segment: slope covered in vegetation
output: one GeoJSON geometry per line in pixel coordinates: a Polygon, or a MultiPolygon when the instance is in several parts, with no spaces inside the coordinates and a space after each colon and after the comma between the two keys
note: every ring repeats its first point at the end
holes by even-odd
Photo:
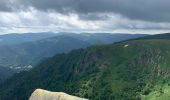
{"type": "Polygon", "coordinates": [[[81,34],[69,33],[55,33],[57,34],[51,33],[28,33],[26,34],[12,34],[0,35],[0,50],[1,54],[0,57],[0,66],[8,67],[13,68],[13,69],[18,71],[27,70],[33,67],[46,57],[50,57],[60,53],[65,53],[69,52],[74,49],[84,48],[89,46],[91,45],[112,43],[135,38],[146,36],[146,34],[113,34],[105,33],[93,34],[85,33],[81,34]]]}
{"type": "Polygon", "coordinates": [[[146,40],[135,40],[117,43],[108,45],[98,46],[93,46],[86,49],[75,50],[67,54],[63,54],[57,55],[46,60],[30,71],[17,74],[3,84],[0,85],[0,100],[10,100],[12,97],[12,100],[27,100],[33,91],[37,88],[41,88],[52,91],[65,92],[77,96],[87,98],[91,100],[150,100],[154,98],[157,100],[169,100],[170,88],[170,84],[169,80],[170,76],[170,40],[158,39],[150,39],[146,40]]]}

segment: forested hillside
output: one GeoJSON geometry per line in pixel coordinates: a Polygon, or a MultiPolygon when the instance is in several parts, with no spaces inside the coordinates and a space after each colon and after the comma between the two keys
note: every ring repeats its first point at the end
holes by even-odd
{"type": "Polygon", "coordinates": [[[35,89],[40,88],[53,91],[60,91],[64,92],[81,97],[87,98],[91,100],[141,100],[151,100],[153,97],[156,100],[169,100],[169,96],[170,84],[169,80],[170,76],[170,69],[169,65],[170,55],[170,40],[158,39],[150,39],[146,40],[134,40],[107,45],[99,46],[93,46],[86,49],[75,50],[67,54],[60,54],[45,60],[40,64],[30,71],[17,74],[3,84],[0,85],[0,100],[10,100],[11,98],[14,100],[27,100],[28,98],[35,89]]]}
{"type": "Polygon", "coordinates": [[[129,34],[114,34],[104,33],[94,34],[86,33],[82,34],[66,33],[27,33],[25,34],[14,34],[0,35],[0,53],[1,51],[0,60],[0,66],[9,67],[13,69],[18,71],[27,70],[31,68],[37,64],[42,60],[48,57],[54,56],[56,54],[62,53],[66,53],[74,49],[85,48],[92,45],[98,44],[98,45],[110,43],[117,42],[129,39],[133,39],[138,37],[142,37],[146,35],[147,34],[133,34],[135,35],[129,34]]]}

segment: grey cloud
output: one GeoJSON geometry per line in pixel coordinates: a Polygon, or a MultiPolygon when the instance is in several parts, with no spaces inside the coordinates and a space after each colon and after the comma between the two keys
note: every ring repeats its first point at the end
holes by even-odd
{"type": "MultiPolygon", "coordinates": [[[[159,22],[170,22],[170,0],[17,0],[21,2],[19,3],[25,4],[25,6],[32,6],[40,10],[48,11],[49,10],[54,10],[61,13],[68,13],[73,12],[77,13],[83,17],[85,17],[80,14],[97,13],[107,13],[105,12],[113,13],[117,13],[126,17],[131,18],[129,19],[140,20],[150,21],[159,22]]],[[[95,18],[93,15],[93,19],[95,18]]]]}
{"type": "Polygon", "coordinates": [[[9,5],[10,5],[10,2],[6,1],[0,0],[0,11],[7,12],[8,12],[12,10],[9,5]]]}
{"type": "Polygon", "coordinates": [[[79,18],[81,18],[83,20],[94,20],[92,21],[99,20],[108,20],[106,19],[110,18],[110,16],[106,14],[92,13],[89,13],[85,14],[79,14],[79,18]]]}
{"type": "Polygon", "coordinates": [[[13,25],[19,25],[15,27],[15,29],[19,28],[20,29],[25,29],[29,28],[29,30],[34,29],[39,29],[39,26],[45,27],[50,26],[48,29],[53,29],[70,30],[103,30],[126,29],[141,29],[145,30],[154,29],[170,30],[170,12],[169,14],[170,9],[169,4],[170,6],[170,0],[5,0],[0,0],[0,12],[5,11],[12,11],[10,16],[3,13],[0,16],[0,18],[2,21],[0,21],[0,26],[8,27],[14,27],[13,25]],[[48,16],[53,13],[52,17],[48,16]],[[33,9],[28,8],[33,6],[33,9]],[[3,21],[1,18],[5,18],[3,21]],[[80,18],[77,18],[77,14],[78,16],[80,18]],[[7,16],[5,17],[1,17],[2,16],[7,16]]]}

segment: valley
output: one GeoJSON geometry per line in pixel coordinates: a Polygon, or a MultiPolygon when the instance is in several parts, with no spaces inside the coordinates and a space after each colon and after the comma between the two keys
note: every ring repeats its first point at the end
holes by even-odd
{"type": "Polygon", "coordinates": [[[31,68],[39,63],[45,59],[49,57],[51,57],[56,54],[63,53],[67,53],[72,50],[75,49],[84,48],[88,47],[92,45],[96,45],[105,44],[109,43],[122,41],[124,40],[136,38],[145,36],[146,34],[137,35],[137,34],[131,35],[133,34],[115,34],[103,33],[94,35],[92,34],[84,33],[86,34],[65,33],[28,33],[24,34],[14,34],[4,35],[0,36],[1,41],[0,42],[0,53],[1,51],[0,60],[0,66],[2,66],[10,68],[18,72],[31,69],[31,68]]]}

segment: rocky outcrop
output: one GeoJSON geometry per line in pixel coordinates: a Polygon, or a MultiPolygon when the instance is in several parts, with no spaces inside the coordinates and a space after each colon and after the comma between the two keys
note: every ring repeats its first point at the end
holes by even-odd
{"type": "Polygon", "coordinates": [[[28,99],[31,100],[86,100],[88,99],[81,98],[74,96],[72,96],[62,92],[54,92],[48,91],[41,89],[36,89],[32,94],[30,98],[28,99]]]}

